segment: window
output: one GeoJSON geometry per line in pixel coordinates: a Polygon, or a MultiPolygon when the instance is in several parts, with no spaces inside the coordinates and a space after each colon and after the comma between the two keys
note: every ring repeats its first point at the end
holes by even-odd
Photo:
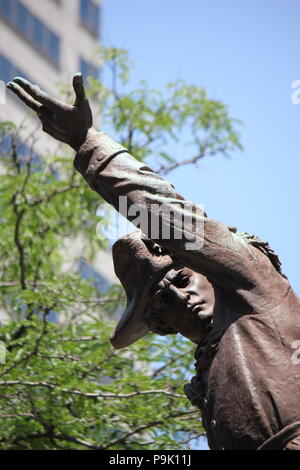
{"type": "Polygon", "coordinates": [[[93,280],[95,286],[101,293],[105,293],[108,289],[110,285],[109,281],[104,276],[91,266],[83,259],[79,259],[76,264],[77,270],[81,278],[84,279],[93,280]]]}
{"type": "Polygon", "coordinates": [[[89,18],[88,10],[89,0],[80,0],[80,10],[81,18],[83,22],[87,23],[89,18]]]}
{"type": "Polygon", "coordinates": [[[9,23],[15,28],[47,58],[57,65],[59,63],[60,53],[60,40],[58,36],[44,25],[36,16],[31,13],[31,11],[18,0],[0,0],[0,13],[5,16],[9,23]]]}
{"type": "Polygon", "coordinates": [[[7,18],[11,18],[12,16],[12,4],[11,0],[0,0],[0,9],[1,13],[5,15],[7,18]]]}
{"type": "Polygon", "coordinates": [[[18,76],[22,76],[24,78],[28,79],[25,73],[11,62],[9,59],[0,53],[0,79],[5,82],[11,81],[14,77],[18,76]]]}
{"type": "Polygon", "coordinates": [[[80,0],[80,13],[82,24],[88,29],[90,33],[96,36],[98,36],[99,32],[99,24],[100,10],[99,6],[95,4],[92,0],[80,0]]]}
{"type": "MultiPolygon", "coordinates": [[[[0,54],[0,80],[1,80],[7,83],[16,77],[21,77],[26,79],[34,83],[34,82],[25,72],[13,63],[6,57],[1,53],[0,54]]],[[[19,99],[18,102],[20,102],[21,103],[19,99]]]]}
{"type": "Polygon", "coordinates": [[[47,317],[49,322],[53,323],[57,323],[58,322],[57,313],[56,311],[52,310],[49,313],[48,317],[47,317]]]}
{"type": "Polygon", "coordinates": [[[11,80],[11,65],[9,61],[3,56],[0,53],[0,79],[4,81],[6,83],[11,80]]]}
{"type": "Polygon", "coordinates": [[[18,28],[24,35],[28,35],[28,34],[30,30],[30,22],[31,16],[28,11],[21,3],[17,2],[16,7],[17,5],[16,18],[16,24],[18,28]]]}
{"type": "Polygon", "coordinates": [[[38,18],[34,18],[33,21],[33,39],[35,43],[43,44],[43,36],[44,30],[43,25],[39,19],[38,18]]]}
{"type": "Polygon", "coordinates": [[[80,61],[80,70],[83,76],[85,82],[88,77],[93,77],[98,78],[99,73],[99,69],[93,65],[85,61],[85,60],[81,58],[80,61]]]}
{"type": "Polygon", "coordinates": [[[32,165],[33,165],[32,170],[33,174],[35,172],[37,167],[40,167],[42,163],[39,155],[34,152],[32,152],[32,148],[23,143],[18,137],[14,137],[13,140],[11,135],[7,135],[1,139],[0,146],[0,152],[5,156],[9,156],[12,151],[12,144],[14,144],[16,149],[16,153],[18,157],[19,163],[21,167],[25,167],[24,166],[28,160],[29,155],[30,156],[32,165]]]}
{"type": "Polygon", "coordinates": [[[49,36],[49,50],[53,59],[57,62],[59,61],[59,38],[53,33],[49,30],[48,32],[49,36]]]}

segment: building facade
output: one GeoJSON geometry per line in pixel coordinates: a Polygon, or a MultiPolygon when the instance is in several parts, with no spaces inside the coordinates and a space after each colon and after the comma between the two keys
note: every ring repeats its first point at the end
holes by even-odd
{"type": "MultiPolygon", "coordinates": [[[[39,85],[42,89],[51,94],[57,96],[62,85],[70,84],[74,73],[81,71],[85,77],[98,75],[99,65],[96,51],[99,47],[101,30],[100,26],[101,0],[0,0],[0,78],[2,86],[16,76],[21,76],[39,85]]],[[[26,133],[34,131],[37,127],[37,120],[32,117],[24,105],[8,90],[5,95],[5,103],[0,104],[0,120],[11,121],[18,125],[25,122],[26,133]]],[[[38,152],[50,151],[55,149],[55,141],[40,132],[36,145],[38,152]]]]}
{"type": "MultiPolygon", "coordinates": [[[[82,72],[85,78],[99,75],[99,61],[97,55],[101,40],[101,0],[0,0],[0,83],[4,89],[7,82],[18,76],[22,76],[54,96],[61,96],[61,87],[71,83],[73,75],[78,72],[82,72]]],[[[41,126],[35,115],[10,91],[6,90],[4,100],[0,101],[0,121],[12,121],[18,126],[23,125],[24,129],[19,132],[21,147],[26,155],[28,151],[22,141],[22,137],[26,138],[32,133],[35,137],[34,152],[41,155],[57,150],[58,144],[53,138],[41,131],[41,126]]],[[[102,291],[115,280],[110,253],[100,250],[92,267],[81,262],[76,268],[84,277],[89,277],[91,271],[102,291]]],[[[64,250],[66,259],[66,269],[74,269],[74,254],[79,254],[81,250],[83,241],[75,240],[70,247],[66,246],[64,250]]]]}

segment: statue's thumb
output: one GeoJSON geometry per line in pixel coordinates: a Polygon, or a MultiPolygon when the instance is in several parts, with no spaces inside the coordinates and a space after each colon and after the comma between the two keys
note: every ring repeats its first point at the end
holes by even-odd
{"type": "Polygon", "coordinates": [[[76,97],[75,104],[78,104],[82,102],[85,98],[85,92],[84,87],[82,74],[80,73],[78,73],[74,75],[73,80],[73,86],[76,97]]]}

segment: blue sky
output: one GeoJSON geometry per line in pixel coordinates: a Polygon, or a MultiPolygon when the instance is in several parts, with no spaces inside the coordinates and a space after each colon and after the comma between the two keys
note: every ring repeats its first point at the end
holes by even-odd
{"type": "MultiPolygon", "coordinates": [[[[296,292],[300,294],[298,233],[300,226],[298,214],[299,188],[299,157],[298,138],[300,126],[300,105],[291,103],[292,81],[300,79],[299,26],[300,2],[296,0],[206,0],[153,0],[149,2],[138,0],[105,0],[103,7],[103,23],[102,40],[105,45],[128,49],[135,65],[132,75],[132,87],[136,86],[140,80],[147,79],[151,87],[163,89],[165,84],[177,78],[181,78],[205,88],[212,99],[220,99],[229,106],[231,116],[243,120],[242,137],[244,152],[237,151],[228,159],[220,157],[202,160],[197,169],[193,167],[180,168],[167,177],[182,195],[193,202],[204,204],[209,217],[237,227],[242,231],[253,233],[268,241],[281,258],[284,270],[296,292]]],[[[176,157],[187,157],[183,148],[179,144],[176,157]]]]}

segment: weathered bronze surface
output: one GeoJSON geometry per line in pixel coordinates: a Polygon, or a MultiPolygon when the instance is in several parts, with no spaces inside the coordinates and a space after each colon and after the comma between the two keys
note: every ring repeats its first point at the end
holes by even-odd
{"type": "MultiPolygon", "coordinates": [[[[128,303],[124,314],[111,337],[112,344],[118,348],[127,346],[151,331],[160,334],[180,333],[196,343],[196,375],[185,388],[186,395],[194,405],[200,408],[207,433],[209,445],[212,449],[300,449],[300,367],[296,350],[300,336],[300,302],[281,270],[279,260],[266,243],[246,234],[241,234],[221,223],[210,219],[198,208],[184,200],[169,183],[136,160],[104,133],[98,133],[92,127],[92,115],[84,93],[82,78],[78,73],[73,80],[76,99],[74,106],[69,106],[50,97],[23,79],[17,78],[7,86],[39,115],[45,131],[57,139],[68,144],[77,151],[74,164],[93,190],[97,192],[119,211],[119,196],[126,196],[129,208],[137,204],[145,208],[150,219],[154,205],[168,205],[179,217],[188,214],[196,226],[204,226],[204,231],[194,233],[195,248],[189,250],[190,232],[170,218],[167,223],[178,231],[181,238],[163,238],[160,231],[153,236],[150,230],[143,235],[136,233],[120,239],[113,247],[115,270],[126,291],[128,303]]],[[[135,219],[127,213],[129,220],[135,219]]]]}

